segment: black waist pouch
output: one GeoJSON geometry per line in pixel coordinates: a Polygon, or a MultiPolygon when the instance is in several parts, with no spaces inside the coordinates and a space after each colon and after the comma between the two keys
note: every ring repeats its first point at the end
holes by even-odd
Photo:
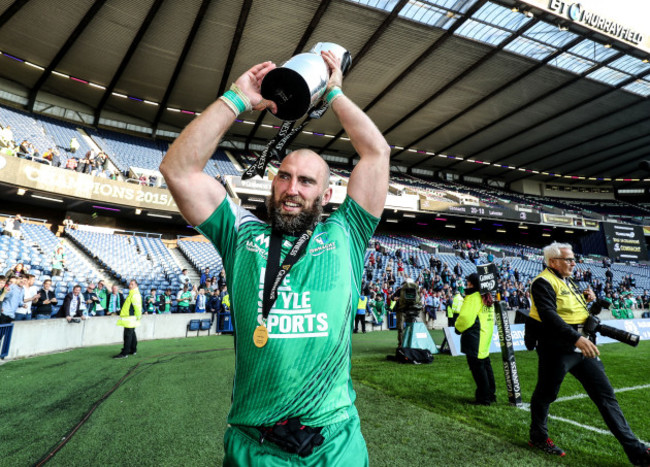
{"type": "Polygon", "coordinates": [[[320,433],[323,427],[310,427],[302,425],[298,418],[292,418],[277,423],[273,426],[260,428],[260,444],[266,440],[271,441],[283,450],[290,453],[295,453],[302,457],[309,456],[315,447],[319,446],[323,443],[325,438],[320,433]]]}

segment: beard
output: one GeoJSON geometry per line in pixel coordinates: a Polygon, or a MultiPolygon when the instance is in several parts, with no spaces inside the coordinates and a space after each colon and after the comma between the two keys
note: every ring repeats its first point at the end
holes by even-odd
{"type": "Polygon", "coordinates": [[[280,204],[284,201],[288,200],[303,204],[304,202],[300,197],[286,197],[281,201],[275,201],[275,195],[273,189],[271,195],[267,197],[266,204],[270,223],[273,228],[285,234],[295,236],[299,235],[303,232],[314,227],[319,222],[323,212],[322,199],[322,195],[317,197],[313,202],[311,207],[305,208],[296,214],[288,214],[282,213],[280,204]]]}

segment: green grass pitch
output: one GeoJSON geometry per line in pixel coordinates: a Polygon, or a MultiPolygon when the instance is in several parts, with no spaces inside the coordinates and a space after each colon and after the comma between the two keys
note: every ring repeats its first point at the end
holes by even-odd
{"type": "MultiPolygon", "coordinates": [[[[140,342],[137,356],[122,360],[111,359],[120,346],[95,347],[11,362],[0,366],[0,466],[30,466],[47,456],[82,419],[86,418],[66,444],[49,459],[48,465],[63,466],[112,465],[167,466],[220,465],[234,369],[233,339],[227,335],[140,342]]],[[[552,458],[527,448],[529,412],[508,405],[499,353],[491,356],[497,383],[498,403],[488,408],[467,404],[475,389],[464,358],[438,354],[431,365],[401,365],[386,360],[386,355],[395,351],[396,333],[377,332],[353,336],[352,374],[358,396],[357,404],[372,466],[539,466],[543,465],[598,466],[630,465],[614,437],[558,420],[549,420],[550,436],[568,453],[564,459],[552,458]]],[[[641,342],[636,349],[618,343],[600,346],[602,359],[615,389],[649,385],[650,342],[641,342]]],[[[628,421],[639,438],[650,441],[650,426],[647,409],[650,405],[650,386],[617,394],[628,421]]],[[[592,427],[607,429],[590,399],[580,398],[553,403],[550,414],[592,427]]],[[[524,402],[529,401],[536,379],[536,354],[520,351],[516,355],[524,402]]],[[[560,398],[584,392],[573,376],[568,376],[560,393],[560,398]]],[[[439,331],[432,334],[439,345],[442,336],[439,331]]]]}

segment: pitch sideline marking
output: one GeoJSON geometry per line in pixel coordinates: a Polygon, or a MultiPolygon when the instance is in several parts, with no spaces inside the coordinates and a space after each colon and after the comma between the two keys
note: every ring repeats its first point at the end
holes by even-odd
{"type": "MultiPolygon", "coordinates": [[[[573,420],[549,414],[549,418],[568,423],[581,428],[601,434],[613,436],[613,435],[609,430],[605,430],[595,427],[579,423],[573,420]]],[[[624,392],[634,390],[650,388],[650,383],[645,385],[616,389],[613,392],[624,392]]],[[[561,398],[557,398],[556,401],[565,401],[579,399],[588,397],[588,394],[578,394],[561,398]]],[[[530,412],[530,403],[523,403],[520,409],[530,412]]],[[[650,444],[643,440],[638,440],[642,443],[646,445],[650,444]]]]}
{"type": "MultiPolygon", "coordinates": [[[[561,397],[557,398],[555,402],[560,402],[579,399],[590,397],[585,393],[581,393],[570,396],[561,397]]],[[[613,389],[615,393],[650,388],[650,384],[641,385],[617,389],[613,389]]]]}

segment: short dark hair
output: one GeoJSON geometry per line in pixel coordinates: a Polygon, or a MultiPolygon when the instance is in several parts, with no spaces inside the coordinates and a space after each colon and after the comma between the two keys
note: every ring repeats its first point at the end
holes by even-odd
{"type": "Polygon", "coordinates": [[[0,275],[0,280],[6,280],[6,276],[4,275],[0,275]]]}
{"type": "MultiPolygon", "coordinates": [[[[51,284],[52,280],[50,279],[46,279],[43,281],[43,285],[48,282],[50,282],[51,284]]],[[[0,276],[0,280],[2,279],[0,276]]]]}
{"type": "Polygon", "coordinates": [[[81,289],[83,287],[79,284],[76,284],[73,288],[73,290],[77,288],[81,289]]]}
{"type": "Polygon", "coordinates": [[[137,286],[138,285],[139,285],[137,280],[135,279],[131,279],[130,278],[129,283],[131,282],[135,282],[137,286]]]}
{"type": "Polygon", "coordinates": [[[157,289],[156,288],[152,288],[151,291],[151,292],[155,292],[157,289]]]}

